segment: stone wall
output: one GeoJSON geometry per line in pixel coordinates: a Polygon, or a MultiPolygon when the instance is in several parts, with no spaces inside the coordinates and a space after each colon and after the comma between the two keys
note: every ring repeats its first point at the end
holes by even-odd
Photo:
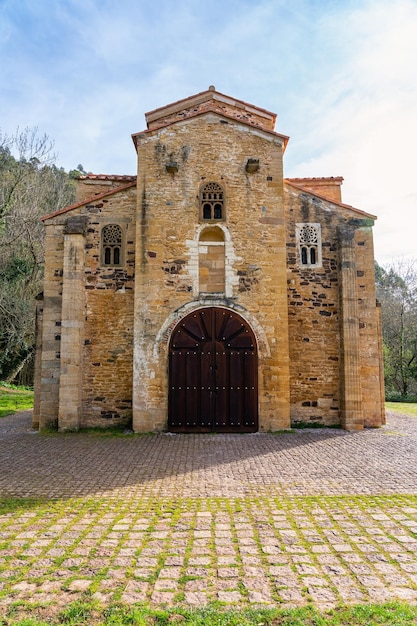
{"type": "Polygon", "coordinates": [[[133,292],[134,284],[136,188],[130,188],[92,202],[46,220],[46,267],[43,312],[42,356],[40,368],[39,407],[34,418],[41,428],[56,427],[60,413],[59,425],[62,430],[76,430],[80,427],[105,426],[112,424],[131,425],[133,313],[133,292]],[[117,267],[103,267],[100,252],[101,229],[108,223],[117,223],[123,228],[123,245],[122,264],[117,267]],[[85,221],[83,232],[73,232],[68,225],[77,217],[85,221]],[[64,340],[65,348],[61,349],[64,340]]]}
{"type": "Polygon", "coordinates": [[[379,426],[383,417],[383,392],[381,395],[381,368],[378,313],[376,304],[371,221],[357,212],[310,195],[287,185],[287,242],[291,401],[291,422],[318,423],[326,425],[340,425],[353,429],[368,426],[379,426]],[[296,236],[296,222],[319,223],[321,227],[322,264],[315,268],[305,268],[301,263],[296,236]],[[340,231],[346,227],[352,234],[351,259],[347,261],[341,258],[342,243],[340,231]],[[350,284],[341,282],[349,262],[350,284]],[[347,413],[353,421],[346,424],[344,420],[347,413]],[[349,379],[354,386],[349,387],[349,379]]]}
{"type": "Polygon", "coordinates": [[[88,175],[82,176],[77,180],[76,191],[76,202],[78,203],[92,200],[96,196],[113,191],[122,186],[130,183],[135,180],[135,176],[123,175],[98,175],[90,174],[88,175]]]}
{"type": "Polygon", "coordinates": [[[339,203],[342,201],[341,186],[343,182],[343,177],[323,177],[321,178],[291,178],[287,180],[292,184],[299,186],[303,190],[307,190],[326,198],[327,199],[339,203]]]}
{"type": "Polygon", "coordinates": [[[134,429],[144,431],[167,428],[167,344],[170,332],[162,333],[193,307],[215,304],[235,309],[245,318],[254,317],[266,338],[266,349],[260,353],[259,404],[260,430],[274,430],[289,426],[289,393],[284,205],[283,201],[282,140],[274,134],[248,128],[212,115],[182,121],[173,126],[138,135],[138,221],[136,257],[137,263],[135,290],[134,429]],[[199,193],[201,185],[211,181],[220,184],[224,188],[226,220],[217,222],[224,234],[226,263],[225,270],[225,293],[207,298],[201,291],[199,283],[199,239],[207,224],[200,221],[199,193]],[[254,173],[246,172],[247,161],[252,158],[259,159],[259,170],[254,173]],[[177,172],[167,172],[166,163],[177,163],[177,172]]]}
{"type": "Polygon", "coordinates": [[[45,267],[43,301],[41,306],[42,316],[42,329],[41,346],[42,350],[39,367],[41,371],[38,378],[37,397],[40,399],[36,401],[33,418],[34,422],[38,424],[40,429],[57,428],[58,419],[60,369],[61,334],[62,284],[63,280],[64,224],[65,218],[61,216],[52,220],[47,220],[45,232],[45,267]]]}
{"type": "Polygon", "coordinates": [[[372,225],[359,227],[355,233],[357,272],[360,354],[360,368],[362,399],[362,407],[365,427],[378,427],[385,423],[385,405],[384,374],[382,356],[382,332],[380,314],[380,307],[376,306],[375,272],[372,225]]]}
{"type": "Polygon", "coordinates": [[[287,138],[272,131],[275,115],[209,90],[188,100],[183,111],[180,102],[147,114],[149,129],[133,136],[138,155],[137,176],[88,175],[80,180],[76,205],[45,218],[46,232],[44,300],[38,304],[38,320],[43,320],[37,341],[42,355],[37,357],[34,425],[71,431],[82,427],[120,425],[142,432],[166,429],[168,412],[168,351],[171,331],[182,318],[198,308],[217,306],[237,312],[255,333],[259,363],[259,431],[275,431],[300,422],[339,425],[349,429],[378,426],[384,421],[380,318],[375,296],[372,224],[368,215],[340,203],[341,178],[288,179],[284,185],[282,160],[287,138]],[[206,220],[200,206],[201,189],[210,181],[223,189],[223,218],[206,220]],[[302,263],[298,241],[303,224],[317,225],[320,231],[316,264],[302,263]],[[102,248],[102,230],[112,224],[120,235],[120,262],[106,266],[102,248]]]}
{"type": "Polygon", "coordinates": [[[83,390],[83,426],[106,426],[120,424],[131,425],[132,412],[133,313],[133,301],[135,266],[135,230],[136,188],[121,191],[96,204],[88,203],[89,222],[86,240],[86,257],[85,278],[86,302],[83,390]],[[122,264],[116,267],[103,266],[100,251],[101,230],[108,224],[118,224],[122,229],[122,264]]]}
{"type": "Polygon", "coordinates": [[[329,425],[340,424],[339,372],[340,364],[338,270],[336,228],[338,218],[326,203],[314,202],[312,197],[288,187],[286,196],[287,202],[287,247],[290,354],[291,422],[317,422],[329,425]],[[321,230],[322,266],[315,268],[304,268],[301,264],[296,237],[296,223],[320,223],[321,230]]]}

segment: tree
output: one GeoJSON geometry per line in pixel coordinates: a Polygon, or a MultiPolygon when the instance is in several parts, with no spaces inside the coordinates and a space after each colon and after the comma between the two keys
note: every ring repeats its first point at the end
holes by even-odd
{"type": "Polygon", "coordinates": [[[417,260],[403,260],[394,261],[387,269],[376,264],[377,296],[381,303],[382,309],[382,324],[384,348],[385,374],[385,381],[387,392],[396,392],[404,396],[417,391],[417,260]]]}
{"type": "Polygon", "coordinates": [[[35,296],[42,290],[44,243],[43,227],[40,217],[73,202],[75,192],[74,183],[66,172],[54,164],[53,144],[46,135],[40,136],[37,129],[18,130],[12,137],[0,133],[0,379],[10,379],[33,355],[34,341],[35,296]]]}
{"type": "Polygon", "coordinates": [[[77,179],[81,176],[86,175],[87,173],[84,169],[83,165],[81,164],[79,164],[74,170],[70,170],[69,173],[69,178],[72,179],[77,179]]]}

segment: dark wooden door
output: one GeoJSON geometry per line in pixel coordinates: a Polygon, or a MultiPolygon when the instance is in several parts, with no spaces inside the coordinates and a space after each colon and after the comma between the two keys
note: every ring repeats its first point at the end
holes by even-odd
{"type": "Polygon", "coordinates": [[[208,307],[192,312],[179,323],[172,333],[169,352],[169,430],[176,432],[254,432],[258,431],[257,398],[257,352],[254,334],[245,321],[236,313],[226,309],[214,307],[208,307]]]}

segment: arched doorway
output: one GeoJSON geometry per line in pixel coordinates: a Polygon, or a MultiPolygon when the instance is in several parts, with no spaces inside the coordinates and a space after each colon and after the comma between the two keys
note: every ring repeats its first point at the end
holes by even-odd
{"type": "Polygon", "coordinates": [[[173,330],[169,348],[169,415],[168,422],[169,430],[175,432],[256,432],[258,428],[257,348],[253,331],[243,318],[235,312],[219,307],[208,307],[194,311],[181,320],[173,330]]]}

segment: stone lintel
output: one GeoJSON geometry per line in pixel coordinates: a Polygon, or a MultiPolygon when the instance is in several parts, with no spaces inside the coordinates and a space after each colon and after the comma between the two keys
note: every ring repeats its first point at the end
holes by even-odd
{"type": "Polygon", "coordinates": [[[68,235],[75,234],[80,234],[85,236],[86,234],[88,222],[88,215],[75,215],[67,218],[64,229],[64,234],[68,235]]]}

